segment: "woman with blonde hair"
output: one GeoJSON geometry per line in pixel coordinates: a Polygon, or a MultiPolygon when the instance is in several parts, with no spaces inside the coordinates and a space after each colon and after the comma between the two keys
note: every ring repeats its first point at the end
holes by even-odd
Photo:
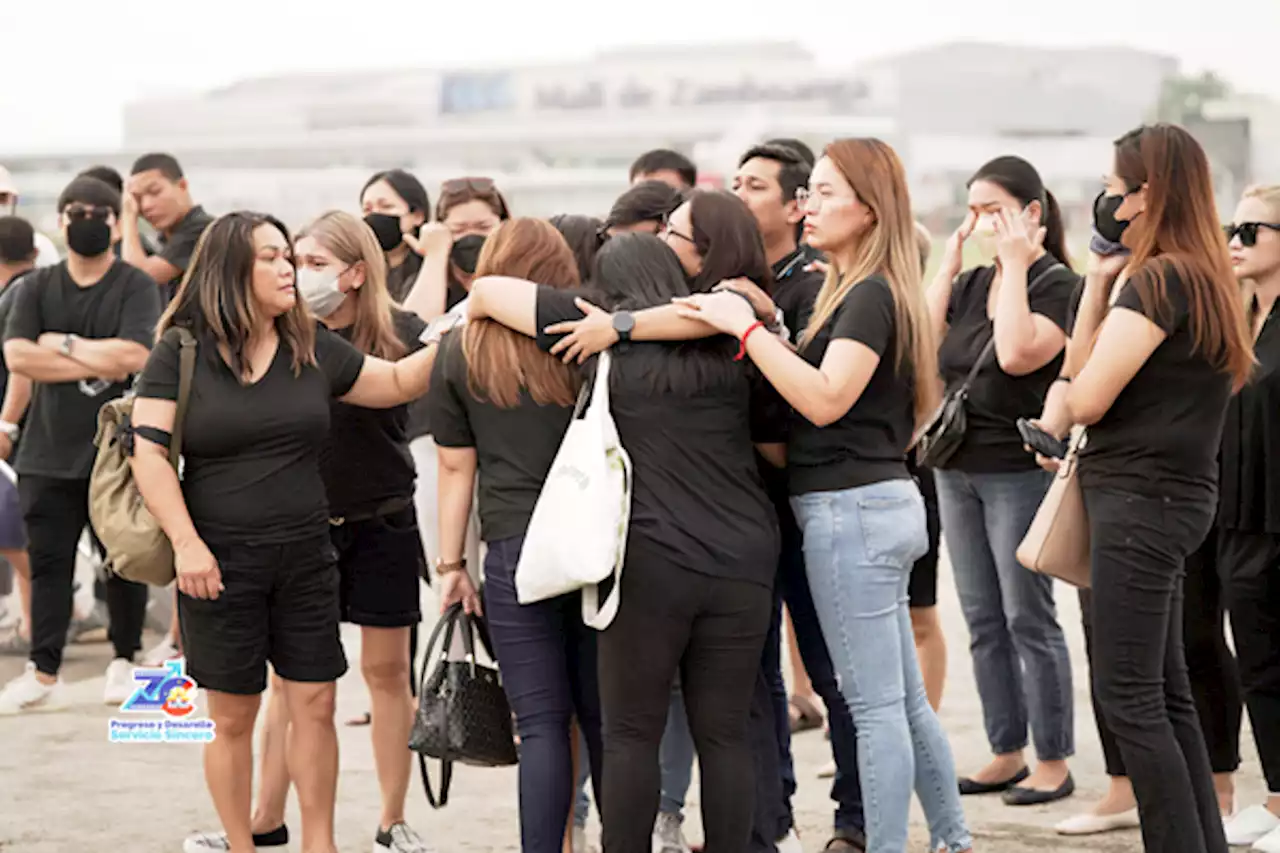
{"type": "Polygon", "coordinates": [[[917,426],[938,404],[936,348],[921,289],[921,269],[904,169],[892,147],[874,139],[843,139],[830,144],[812,172],[809,188],[798,195],[806,214],[804,231],[809,245],[825,253],[830,268],[796,352],[771,335],[758,333],[761,326],[747,302],[731,294],[700,294],[684,300],[684,314],[740,339],[740,347],[795,410],[786,445],[792,502],[803,531],[807,573],[843,693],[858,724],[859,770],[870,796],[865,804],[869,850],[897,853],[906,849],[912,786],[921,797],[934,846],[956,853],[971,849],[972,841],[962,813],[949,744],[925,695],[906,601],[911,566],[927,549],[926,517],[921,495],[906,466],[905,454],[917,426]]]}
{"type": "Polygon", "coordinates": [[[1227,230],[1232,264],[1237,278],[1247,285],[1247,314],[1257,365],[1250,380],[1228,405],[1221,450],[1218,523],[1219,557],[1246,704],[1269,793],[1265,804],[1246,808],[1226,825],[1228,844],[1253,844],[1253,849],[1270,853],[1280,852],[1280,571],[1280,426],[1274,420],[1280,401],[1280,323],[1276,319],[1280,282],[1280,184],[1247,189],[1227,230]]]}

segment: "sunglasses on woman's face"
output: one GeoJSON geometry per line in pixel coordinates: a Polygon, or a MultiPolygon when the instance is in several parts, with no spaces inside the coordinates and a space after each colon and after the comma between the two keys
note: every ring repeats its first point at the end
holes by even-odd
{"type": "Polygon", "coordinates": [[[1223,227],[1228,242],[1230,242],[1238,235],[1241,243],[1244,247],[1252,247],[1256,245],[1260,227],[1275,231],[1280,232],[1280,223],[1246,222],[1239,224],[1229,224],[1223,227]]]}

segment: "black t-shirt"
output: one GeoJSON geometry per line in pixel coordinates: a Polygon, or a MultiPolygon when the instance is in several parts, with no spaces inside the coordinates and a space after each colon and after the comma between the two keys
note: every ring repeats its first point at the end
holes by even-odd
{"type": "Polygon", "coordinates": [[[832,339],[850,339],[864,344],[881,357],[868,384],[855,404],[836,422],[820,428],[798,413],[793,413],[788,441],[788,468],[791,494],[844,490],[892,479],[909,479],[905,464],[905,450],[911,442],[914,422],[914,379],[908,367],[899,373],[896,356],[897,331],[894,300],[887,281],[875,275],[854,286],[821,329],[799,353],[811,366],[820,366],[832,339]]]}
{"type": "Polygon", "coordinates": [[[1258,364],[1249,382],[1228,404],[1221,449],[1219,524],[1226,529],[1252,533],[1280,535],[1280,302],[1272,307],[1255,343],[1254,351],[1258,364]]]}
{"type": "Polygon", "coordinates": [[[175,227],[168,237],[160,236],[160,257],[177,268],[178,272],[170,281],[164,283],[164,293],[166,303],[172,300],[189,265],[199,240],[205,230],[215,219],[197,204],[191,208],[175,227]]]}
{"type": "Polygon", "coordinates": [[[824,280],[822,273],[805,269],[811,260],[802,247],[773,265],[774,288],[773,299],[778,308],[782,310],[785,323],[791,335],[792,341],[798,341],[810,318],[816,299],[824,280]]]}
{"type": "MultiPolygon", "coordinates": [[[[117,260],[96,284],[80,288],[70,276],[65,262],[29,273],[14,296],[5,331],[5,340],[36,340],[45,332],[74,334],[85,339],[117,339],[131,341],[150,347],[161,308],[154,280],[136,268],[117,260]]],[[[101,405],[124,395],[128,383],[114,383],[95,396],[83,392],[79,381],[59,383],[34,383],[25,432],[14,467],[19,474],[68,479],[89,478],[96,452],[93,444],[101,405]]]]}
{"type": "MultiPolygon", "coordinates": [[[[738,348],[736,343],[722,337],[683,344],[633,342],[612,351],[610,407],[623,445],[633,464],[633,498],[627,550],[628,571],[654,560],[704,574],[773,586],[779,547],[777,517],[757,469],[753,444],[780,441],[779,429],[766,430],[767,420],[753,415],[752,383],[748,367],[726,370],[738,348]],[[681,393],[664,380],[680,371],[698,393],[681,393]]],[[[541,331],[551,324],[583,317],[571,292],[542,287],[538,291],[536,318],[539,346],[547,350],[558,338],[541,331]]]]}
{"type": "MultiPolygon", "coordinates": [[[[3,337],[3,333],[7,326],[9,317],[16,299],[20,284],[31,274],[29,272],[18,275],[8,282],[0,293],[0,337],[3,337]]],[[[1,403],[8,384],[9,372],[3,358],[0,353],[0,401],[1,403]]]]}
{"type": "MultiPolygon", "coordinates": [[[[324,535],[328,528],[328,502],[319,464],[321,452],[330,436],[330,400],[348,392],[363,369],[364,356],[340,337],[317,324],[315,348],[316,365],[304,366],[298,376],[292,371],[292,352],[283,339],[268,370],[255,384],[243,385],[208,338],[200,340],[186,419],[182,450],[184,469],[182,486],[190,516],[202,540],[222,544],[282,544],[324,535]]],[[[142,375],[138,393],[142,397],[176,401],[179,381],[179,346],[176,330],[169,330],[156,345],[142,375]]]]}
{"type": "MultiPolygon", "coordinates": [[[[328,498],[330,515],[337,517],[372,511],[388,500],[413,496],[415,473],[412,457],[408,449],[407,427],[409,416],[407,404],[388,409],[373,409],[346,404],[335,399],[331,402],[329,439],[322,455],[321,470],[328,498]]],[[[392,308],[396,334],[407,348],[407,355],[424,347],[419,338],[426,326],[416,314],[392,308]]],[[[333,331],[346,341],[351,342],[352,326],[333,331]]]]}
{"type": "Polygon", "coordinates": [[[1088,429],[1086,444],[1081,451],[1080,477],[1083,484],[1093,487],[1115,487],[1141,494],[1213,497],[1218,476],[1217,460],[1232,378],[1211,364],[1202,354],[1195,351],[1184,284],[1172,268],[1165,267],[1167,305],[1154,304],[1151,312],[1144,311],[1138,288],[1153,276],[1149,267],[1133,275],[1122,288],[1113,307],[1137,311],[1159,325],[1168,335],[1117,397],[1103,418],[1088,429]]]}
{"type": "MultiPolygon", "coordinates": [[[[1064,357],[1062,352],[1037,370],[1023,376],[1012,376],[1003,371],[993,351],[979,370],[970,389],[966,404],[967,425],[962,445],[944,467],[972,473],[998,473],[1036,470],[1035,458],[1025,451],[1015,423],[1020,418],[1035,418],[1041,414],[1046,393],[1059,374],[1064,357]]],[[[992,265],[968,271],[955,282],[947,311],[948,329],[939,349],[939,368],[948,393],[961,386],[994,334],[994,321],[988,316],[988,300],[997,269],[992,265]]],[[[1072,295],[1081,279],[1064,265],[1050,271],[1057,261],[1047,254],[1033,263],[1027,273],[1029,310],[1048,319],[1065,332],[1069,331],[1068,316],[1072,295]]]]}
{"type": "MultiPolygon", "coordinates": [[[[393,299],[400,302],[409,295],[423,263],[422,257],[411,251],[403,263],[389,272],[389,286],[392,290],[393,299]]],[[[430,406],[425,396],[409,404],[408,438],[412,440],[432,434],[432,427],[430,419],[430,406]]],[[[447,284],[445,310],[450,310],[467,297],[467,292],[450,277],[447,284]]]]}
{"type": "Polygon", "coordinates": [[[572,416],[573,406],[539,405],[522,389],[518,406],[504,409],[474,397],[468,387],[468,365],[463,348],[464,330],[445,335],[436,360],[428,399],[434,440],[439,446],[455,448],[474,447],[478,457],[478,511],[483,542],[492,542],[525,534],[536,502],[572,416]]]}

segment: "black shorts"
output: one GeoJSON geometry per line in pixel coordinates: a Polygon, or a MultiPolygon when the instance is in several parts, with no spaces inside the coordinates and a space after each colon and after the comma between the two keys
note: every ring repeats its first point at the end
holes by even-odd
{"type": "Polygon", "coordinates": [[[267,662],[284,679],[297,682],[320,683],[335,681],[348,670],[339,632],[339,580],[336,554],[328,535],[283,545],[208,545],[218,562],[225,588],[217,600],[203,600],[179,594],[178,609],[188,674],[202,688],[233,694],[252,695],[263,693],[267,685],[267,662]]]}
{"type": "Polygon", "coordinates": [[[425,559],[414,507],[411,502],[403,509],[370,519],[348,522],[331,527],[332,542],[337,552],[340,575],[340,601],[342,621],[363,626],[393,628],[412,626],[421,622],[420,597],[420,580],[425,576],[425,559]]]}
{"type": "Polygon", "coordinates": [[[908,584],[909,608],[935,607],[937,603],[937,581],[941,534],[937,492],[932,469],[918,469],[911,466],[925,504],[929,550],[913,565],[908,584]]]}

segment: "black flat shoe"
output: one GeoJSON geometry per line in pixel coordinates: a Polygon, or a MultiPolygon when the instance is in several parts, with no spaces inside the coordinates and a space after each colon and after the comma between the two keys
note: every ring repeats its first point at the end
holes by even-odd
{"type": "Polygon", "coordinates": [[[1024,767],[1013,776],[1006,780],[994,783],[979,782],[966,777],[959,780],[959,793],[966,796],[973,795],[982,795],[1007,791],[1026,779],[1030,774],[1029,768],[1024,767]]]}
{"type": "Polygon", "coordinates": [[[1014,785],[1002,794],[1003,803],[1010,806],[1021,806],[1045,804],[1064,799],[1072,795],[1076,791],[1073,778],[1069,773],[1067,778],[1057,789],[1050,791],[1043,791],[1014,785]]]}
{"type": "Polygon", "coordinates": [[[851,851],[855,853],[864,853],[867,849],[865,834],[857,830],[837,830],[834,836],[829,840],[824,848],[824,853],[847,853],[851,851]]]}

